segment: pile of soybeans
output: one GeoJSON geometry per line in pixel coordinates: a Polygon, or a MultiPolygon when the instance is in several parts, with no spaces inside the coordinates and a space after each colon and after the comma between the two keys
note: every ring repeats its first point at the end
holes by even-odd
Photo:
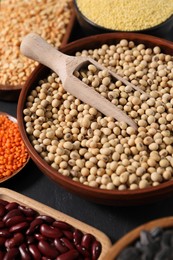
{"type": "Polygon", "coordinates": [[[141,93],[124,84],[118,80],[113,80],[107,70],[99,71],[91,64],[85,69],[75,72],[75,76],[93,88],[121,109],[135,121],[138,127],[137,131],[123,122],[117,122],[113,118],[105,116],[89,105],[84,103],[65,91],[58,76],[53,72],[46,78],[39,81],[37,86],[28,95],[25,108],[23,112],[26,130],[32,145],[43,159],[60,174],[67,176],[73,180],[92,187],[111,190],[133,190],[156,186],[173,178],[173,56],[163,53],[159,46],[149,48],[142,44],[136,44],[123,38],[120,42],[110,45],[104,44],[99,48],[76,53],[77,56],[89,56],[142,89],[145,93],[141,93]]]}

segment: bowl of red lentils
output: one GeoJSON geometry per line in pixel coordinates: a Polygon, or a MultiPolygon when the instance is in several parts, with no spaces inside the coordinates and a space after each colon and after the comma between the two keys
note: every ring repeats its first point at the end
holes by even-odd
{"type": "Polygon", "coordinates": [[[13,177],[22,170],[27,163],[29,159],[29,155],[20,134],[16,118],[6,113],[2,112],[0,112],[0,183],[4,182],[8,180],[12,177],[13,177]]]}
{"type": "Polygon", "coordinates": [[[58,75],[43,65],[39,65],[28,79],[20,95],[17,110],[18,123],[21,135],[32,159],[44,174],[67,190],[87,199],[101,204],[126,206],[149,203],[165,198],[173,193],[173,85],[173,46],[172,42],[152,36],[142,34],[122,33],[109,33],[91,36],[70,43],[61,49],[65,54],[80,56],[90,56],[101,64],[115,72],[143,90],[143,94],[118,80],[113,80],[106,69],[99,71],[94,67],[89,65],[79,70],[74,72],[75,76],[94,89],[133,119],[137,126],[137,131],[123,122],[117,122],[113,118],[105,116],[92,107],[65,91],[58,75]]]}
{"type": "Polygon", "coordinates": [[[169,260],[173,259],[172,248],[173,226],[173,217],[171,216],[162,218],[156,219],[149,222],[145,223],[138,227],[132,230],[125,235],[111,247],[105,257],[105,259],[114,260],[129,260],[136,259],[140,260],[145,259],[150,259],[154,260],[161,259],[165,259],[169,260]]]}
{"type": "Polygon", "coordinates": [[[170,0],[166,1],[162,0],[157,3],[151,0],[143,1],[132,0],[126,1],[127,0],[119,1],[104,0],[96,1],[88,0],[84,1],[80,0],[73,0],[74,7],[78,22],[84,33],[88,35],[109,32],[134,32],[148,34],[163,38],[170,40],[173,40],[173,2],[170,0]]]}

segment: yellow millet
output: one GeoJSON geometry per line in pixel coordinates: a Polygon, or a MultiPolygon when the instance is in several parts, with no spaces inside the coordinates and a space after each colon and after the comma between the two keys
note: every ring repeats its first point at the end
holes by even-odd
{"type": "Polygon", "coordinates": [[[170,17],[173,13],[173,0],[156,0],[158,1],[148,0],[143,1],[141,0],[109,0],[77,0],[77,4],[80,10],[83,14],[85,16],[90,20],[95,23],[108,29],[126,31],[133,31],[142,30],[148,28],[153,27],[163,22],[170,17]]]}

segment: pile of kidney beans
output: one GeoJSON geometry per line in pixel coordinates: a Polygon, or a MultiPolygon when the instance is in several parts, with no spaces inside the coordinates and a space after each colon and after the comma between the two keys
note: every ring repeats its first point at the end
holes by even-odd
{"type": "Polygon", "coordinates": [[[149,231],[143,229],[140,233],[140,237],[131,245],[125,248],[116,259],[117,260],[173,260],[173,230],[172,228],[166,229],[160,227],[156,227],[149,231]]]}
{"type": "Polygon", "coordinates": [[[17,259],[27,260],[34,259],[49,260],[53,259],[60,260],[71,260],[75,259],[82,260],[96,260],[100,255],[102,249],[101,244],[93,235],[88,233],[86,234],[64,221],[56,220],[50,216],[46,215],[40,215],[39,213],[32,209],[15,202],[10,202],[0,199],[0,259],[8,260],[17,259]]]}

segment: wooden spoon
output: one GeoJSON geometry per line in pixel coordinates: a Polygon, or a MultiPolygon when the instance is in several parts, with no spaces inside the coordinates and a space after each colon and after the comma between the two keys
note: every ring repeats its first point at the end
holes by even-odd
{"type": "MultiPolygon", "coordinates": [[[[0,179],[0,183],[2,183],[8,180],[13,177],[23,169],[28,162],[30,158],[28,154],[28,156],[26,162],[19,168],[12,173],[11,175],[1,178],[0,179]]],[[[15,123],[17,123],[17,119],[14,117],[4,112],[0,112],[0,115],[3,115],[8,117],[8,119],[15,123]]]]}
{"type": "MultiPolygon", "coordinates": [[[[62,82],[64,89],[79,99],[95,108],[105,115],[112,117],[119,121],[123,121],[134,128],[137,129],[136,123],[120,109],[118,108],[91,87],[90,87],[74,76],[74,72],[87,64],[94,64],[99,70],[106,69],[98,63],[92,59],[88,57],[75,57],[64,54],[53,47],[38,35],[34,33],[31,33],[24,37],[20,47],[21,53],[26,56],[41,63],[50,68],[58,74],[62,82]]],[[[115,74],[111,72],[111,75],[115,77],[115,74]]],[[[118,77],[119,80],[122,77],[118,77]]]]}

